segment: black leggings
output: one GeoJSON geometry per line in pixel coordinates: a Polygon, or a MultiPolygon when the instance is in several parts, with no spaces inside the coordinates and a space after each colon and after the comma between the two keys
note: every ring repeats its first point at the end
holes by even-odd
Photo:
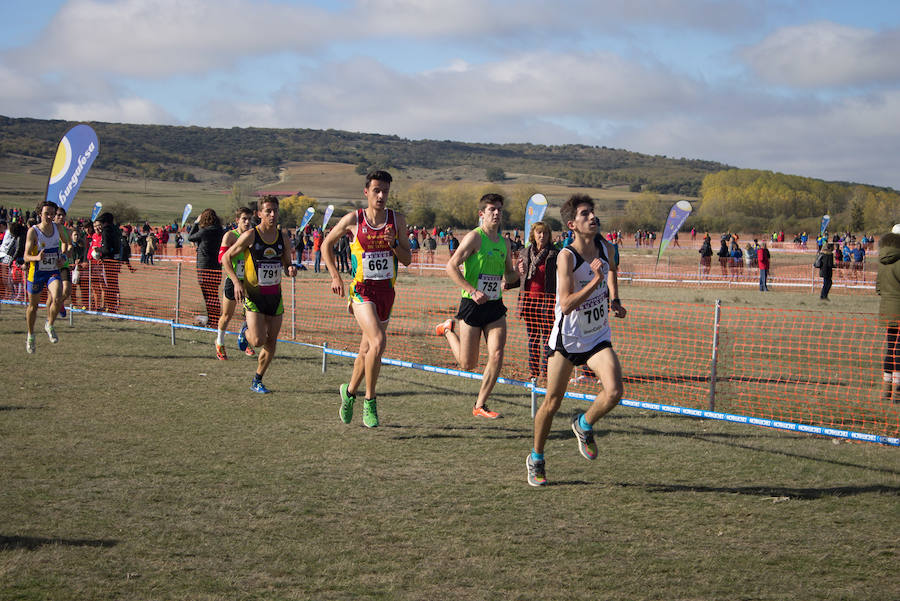
{"type": "Polygon", "coordinates": [[[214,269],[197,269],[197,275],[199,284],[205,303],[208,315],[207,327],[217,329],[221,308],[219,297],[219,288],[221,281],[221,271],[214,269]]]}
{"type": "Polygon", "coordinates": [[[891,373],[900,371],[900,322],[895,321],[888,324],[887,330],[886,349],[886,353],[884,358],[883,369],[884,373],[891,373]]]}

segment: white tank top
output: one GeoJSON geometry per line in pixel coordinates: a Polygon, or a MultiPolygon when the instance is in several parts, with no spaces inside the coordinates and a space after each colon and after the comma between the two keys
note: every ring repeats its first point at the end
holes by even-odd
{"type": "MultiPolygon", "coordinates": [[[[563,314],[559,299],[561,289],[557,273],[557,293],[555,305],[555,318],[548,342],[548,346],[553,349],[561,348],[572,353],[579,353],[589,351],[600,343],[611,339],[611,332],[608,315],[609,296],[607,282],[609,264],[601,246],[599,259],[602,263],[602,282],[594,291],[589,298],[567,315],[563,314]]],[[[595,276],[589,265],[571,246],[560,250],[560,254],[567,251],[573,255],[575,264],[572,276],[574,283],[573,292],[577,293],[588,285],[595,276]]]]}
{"type": "Polygon", "coordinates": [[[53,222],[53,232],[50,236],[46,236],[37,225],[33,226],[37,236],[37,252],[44,251],[43,259],[37,265],[38,271],[54,271],[58,269],[60,246],[60,240],[59,231],[56,224],[53,222]]]}

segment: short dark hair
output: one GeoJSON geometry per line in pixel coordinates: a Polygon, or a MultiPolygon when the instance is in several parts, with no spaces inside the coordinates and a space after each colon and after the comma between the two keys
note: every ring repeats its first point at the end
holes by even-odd
{"type": "Polygon", "coordinates": [[[568,221],[574,221],[578,206],[585,204],[590,205],[592,212],[595,206],[593,199],[589,196],[585,194],[574,194],[564,202],[560,210],[561,217],[568,230],[568,221]]]}
{"type": "Polygon", "coordinates": [[[274,203],[278,208],[279,204],[279,200],[277,196],[273,195],[265,195],[258,201],[257,206],[257,210],[262,210],[261,206],[266,203],[274,203]]]}
{"type": "Polygon", "coordinates": [[[254,211],[248,207],[244,206],[238,208],[235,212],[235,218],[238,219],[242,216],[246,214],[252,216],[254,213],[254,211]]]}
{"type": "Polygon", "coordinates": [[[504,198],[502,195],[495,193],[489,193],[482,196],[479,202],[479,211],[483,211],[487,204],[498,204],[502,207],[504,203],[504,198]]]}
{"type": "Polygon", "coordinates": [[[38,216],[41,213],[44,207],[52,207],[55,211],[59,208],[57,204],[49,200],[45,200],[38,204],[37,208],[35,212],[38,216]]]}
{"type": "Polygon", "coordinates": [[[365,188],[368,189],[371,181],[374,180],[390,183],[392,182],[392,178],[391,174],[386,171],[382,170],[373,170],[366,175],[365,188]]]}

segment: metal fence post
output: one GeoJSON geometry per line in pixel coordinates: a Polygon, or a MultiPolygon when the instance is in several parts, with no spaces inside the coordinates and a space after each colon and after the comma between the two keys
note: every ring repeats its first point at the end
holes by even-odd
{"type": "Polygon", "coordinates": [[[327,365],[327,350],[328,346],[327,342],[323,343],[322,367],[322,374],[326,373],[327,365]]]}
{"type": "Polygon", "coordinates": [[[716,299],[715,310],[714,327],[710,375],[709,402],[709,411],[715,411],[715,396],[718,348],[721,305],[720,299],[716,299]]]}
{"type": "Polygon", "coordinates": [[[291,336],[292,340],[296,340],[296,277],[291,279],[291,336]]]}
{"type": "Polygon", "coordinates": [[[93,300],[92,279],[93,281],[92,272],[92,263],[88,260],[88,267],[87,271],[88,279],[88,297],[89,295],[87,306],[89,311],[93,309],[92,304],[93,300]]]}
{"type": "Polygon", "coordinates": [[[176,323],[180,323],[180,308],[181,286],[181,279],[182,263],[179,262],[177,266],[176,279],[176,289],[175,312],[175,316],[174,320],[176,323]]]}
{"type": "Polygon", "coordinates": [[[536,383],[536,378],[532,377],[530,381],[531,387],[530,385],[531,391],[531,410],[532,420],[536,416],[537,404],[535,387],[536,383]]]}

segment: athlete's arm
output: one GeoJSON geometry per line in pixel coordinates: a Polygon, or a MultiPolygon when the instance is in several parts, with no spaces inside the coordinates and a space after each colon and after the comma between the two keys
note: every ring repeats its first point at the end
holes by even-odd
{"type": "Polygon", "coordinates": [[[590,265],[594,275],[591,281],[584,288],[574,293],[574,269],[575,259],[573,253],[560,251],[557,260],[557,294],[562,312],[567,315],[585,302],[593,293],[602,282],[602,263],[599,258],[595,258],[590,265]]]}
{"type": "Polygon", "coordinates": [[[281,234],[285,251],[282,254],[282,263],[284,271],[289,277],[295,277],[297,272],[296,268],[291,261],[291,249],[289,237],[286,231],[282,231],[281,234]]]}
{"type": "Polygon", "coordinates": [[[464,238],[459,247],[450,258],[446,264],[445,271],[453,282],[462,289],[470,293],[473,300],[478,304],[483,304],[487,299],[484,293],[473,287],[463,276],[461,270],[461,266],[465,261],[469,257],[480,250],[481,238],[479,234],[476,230],[471,230],[464,238]]]}
{"type": "Polygon", "coordinates": [[[219,262],[223,264],[223,259],[224,255],[228,248],[234,244],[236,240],[236,236],[233,230],[229,230],[223,237],[220,247],[218,257],[219,262]]]}
{"type": "Polygon", "coordinates": [[[507,239],[506,244],[507,248],[505,274],[505,289],[512,289],[520,286],[521,282],[521,278],[519,272],[514,265],[512,261],[512,252],[510,243],[507,239]]]}
{"type": "Polygon", "coordinates": [[[26,237],[23,258],[23,262],[38,262],[42,260],[44,251],[42,249],[35,254],[35,252],[37,245],[37,235],[34,228],[29,228],[26,237]]]}
{"type": "Polygon", "coordinates": [[[392,232],[397,244],[391,243],[391,247],[399,262],[406,266],[410,265],[412,256],[407,233],[407,226],[404,215],[394,212],[396,228],[397,231],[392,232]]]}
{"type": "Polygon", "coordinates": [[[627,313],[619,298],[617,274],[618,264],[613,261],[615,249],[607,241],[603,240],[602,243],[609,261],[609,270],[607,278],[607,283],[610,301],[610,308],[617,318],[624,318],[627,313]]]}
{"type": "Polygon", "coordinates": [[[341,218],[337,224],[326,237],[322,244],[322,255],[328,270],[332,277],[331,288],[333,292],[341,297],[345,297],[345,292],[344,283],[341,277],[336,261],[333,248],[335,242],[352,230],[357,224],[357,213],[355,210],[348,213],[341,218]]]}
{"type": "Polygon", "coordinates": [[[248,250],[252,242],[255,231],[255,229],[249,229],[240,236],[236,242],[225,251],[221,258],[222,264],[222,269],[231,280],[234,287],[236,299],[243,300],[245,294],[242,281],[238,277],[232,264],[233,258],[239,254],[248,250]]]}

